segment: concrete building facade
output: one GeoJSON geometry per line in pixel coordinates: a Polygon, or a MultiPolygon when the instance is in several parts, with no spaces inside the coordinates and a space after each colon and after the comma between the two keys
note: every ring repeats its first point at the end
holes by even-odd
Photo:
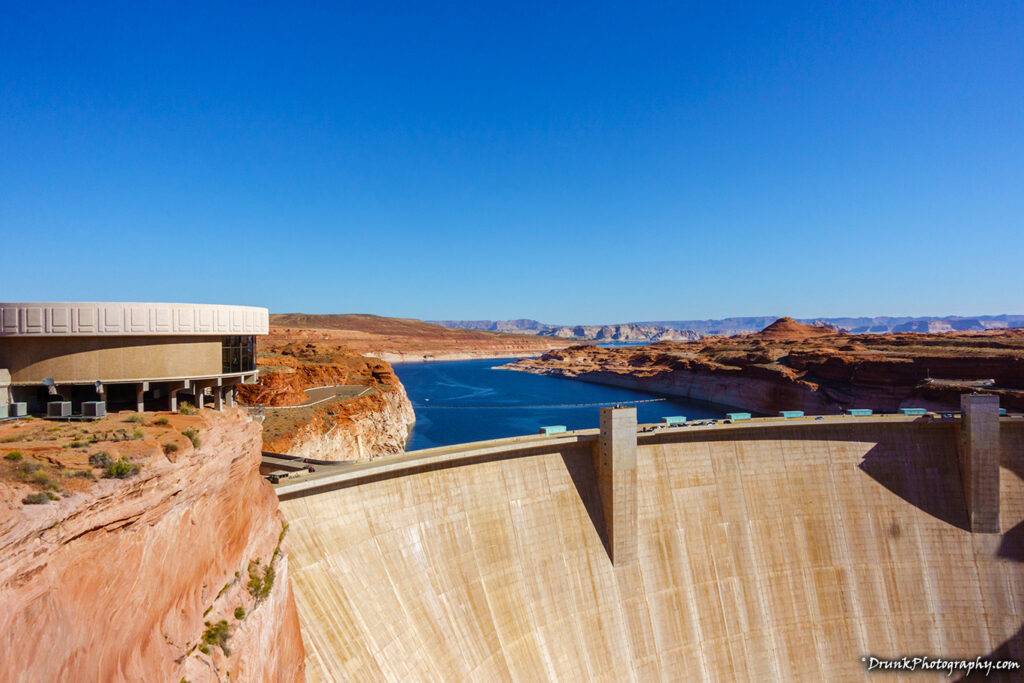
{"type": "Polygon", "coordinates": [[[193,304],[76,302],[72,303],[0,303],[0,406],[24,401],[30,412],[43,412],[48,401],[71,401],[75,412],[84,401],[107,401],[112,409],[177,409],[180,399],[202,406],[208,402],[217,407],[233,403],[235,385],[256,381],[255,337],[269,333],[269,312],[262,307],[193,304]]]}

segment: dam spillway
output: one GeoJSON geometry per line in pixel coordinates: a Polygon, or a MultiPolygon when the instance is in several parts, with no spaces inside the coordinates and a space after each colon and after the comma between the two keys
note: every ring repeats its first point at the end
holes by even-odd
{"type": "Polygon", "coordinates": [[[865,680],[863,656],[935,655],[969,658],[993,654],[1020,659],[1024,601],[1024,420],[1000,419],[999,534],[971,533],[960,473],[957,422],[887,416],[776,421],[639,434],[636,452],[636,559],[615,565],[609,556],[591,431],[562,438],[529,438],[421,452],[278,489],[290,530],[286,543],[312,680],[679,680],[865,680]]]}

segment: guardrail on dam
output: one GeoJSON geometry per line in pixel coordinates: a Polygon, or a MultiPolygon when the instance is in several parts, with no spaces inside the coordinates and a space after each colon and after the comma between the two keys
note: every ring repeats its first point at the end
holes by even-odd
{"type": "Polygon", "coordinates": [[[449,447],[316,473],[276,487],[291,528],[285,543],[313,679],[710,679],[863,680],[863,657],[914,655],[1024,657],[1024,419],[995,417],[987,406],[966,405],[964,422],[900,416],[751,421],[738,424],[665,429],[631,438],[633,455],[618,460],[629,418],[608,414],[603,439],[598,430],[449,447]]]}

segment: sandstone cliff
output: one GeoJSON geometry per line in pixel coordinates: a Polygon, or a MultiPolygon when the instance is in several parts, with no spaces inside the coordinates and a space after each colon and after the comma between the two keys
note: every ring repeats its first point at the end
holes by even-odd
{"type": "Polygon", "coordinates": [[[812,413],[833,413],[849,407],[866,407],[889,412],[905,406],[950,410],[957,409],[959,396],[967,387],[998,394],[1004,407],[1024,410],[1024,332],[1015,330],[978,333],[878,335],[849,335],[824,326],[812,326],[781,318],[760,333],[729,338],[707,338],[695,343],[664,343],[638,348],[606,348],[579,346],[506,365],[507,369],[561,376],[599,383],[635,388],[769,414],[788,408],[812,413]]]}
{"type": "Polygon", "coordinates": [[[260,429],[240,410],[219,414],[146,416],[145,424],[125,413],[86,425],[25,421],[0,427],[0,592],[0,679],[32,681],[195,681],[236,680],[292,681],[304,679],[304,649],[289,581],[288,560],[279,550],[286,529],[272,489],[258,474],[260,429]]]}
{"type": "Polygon", "coordinates": [[[264,406],[263,448],[268,451],[324,460],[362,460],[401,453],[415,418],[411,404],[393,369],[384,361],[337,349],[329,345],[309,343],[298,345],[289,343],[283,346],[260,349],[261,376],[258,384],[241,387],[239,397],[245,404],[264,406]]]}

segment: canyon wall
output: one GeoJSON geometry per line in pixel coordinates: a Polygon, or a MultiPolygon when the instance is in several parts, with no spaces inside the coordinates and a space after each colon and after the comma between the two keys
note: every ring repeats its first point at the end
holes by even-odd
{"type": "Polygon", "coordinates": [[[408,435],[415,421],[413,409],[405,390],[391,366],[383,361],[348,352],[324,352],[314,347],[303,347],[288,354],[261,358],[261,375],[257,384],[240,387],[239,398],[244,404],[264,406],[263,448],[268,451],[324,460],[341,461],[364,460],[403,452],[408,435]],[[334,386],[348,387],[348,392],[334,398],[318,399],[317,388],[334,386]]]}
{"type": "Polygon", "coordinates": [[[998,395],[1004,408],[1024,410],[1024,333],[1016,330],[981,333],[878,335],[850,335],[825,326],[808,326],[784,317],[757,334],[726,338],[707,338],[691,343],[666,342],[642,347],[608,348],[581,346],[551,351],[536,359],[523,359],[502,368],[638,389],[767,414],[789,409],[825,415],[856,407],[892,412],[901,407],[919,407],[942,411],[958,409],[961,392],[975,390],[998,395]]]}
{"type": "Polygon", "coordinates": [[[240,410],[220,414],[204,411],[197,416],[167,415],[159,422],[125,424],[124,414],[83,426],[57,426],[37,420],[4,427],[1,452],[18,453],[1,461],[5,474],[0,490],[0,680],[204,681],[229,680],[295,681],[304,679],[304,649],[290,584],[288,559],[279,550],[287,531],[273,490],[259,475],[260,429],[240,410]],[[59,484],[45,486],[65,491],[48,504],[28,505],[21,500],[40,479],[27,483],[16,477],[28,462],[45,468],[59,484]],[[102,452],[140,468],[134,477],[95,479],[88,458],[102,452]],[[138,431],[122,440],[119,430],[138,431]]]}
{"type": "Polygon", "coordinates": [[[415,421],[413,408],[400,384],[397,389],[357,398],[341,404],[318,407],[310,420],[301,425],[284,444],[272,440],[270,450],[313,459],[341,461],[367,460],[404,452],[406,441],[415,421]]]}

